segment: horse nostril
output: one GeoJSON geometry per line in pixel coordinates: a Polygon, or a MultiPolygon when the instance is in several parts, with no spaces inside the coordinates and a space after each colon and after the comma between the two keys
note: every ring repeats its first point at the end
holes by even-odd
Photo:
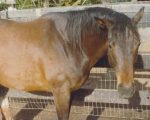
{"type": "Polygon", "coordinates": [[[131,98],[133,95],[135,91],[135,88],[133,84],[129,86],[126,86],[122,84],[119,84],[118,87],[119,96],[122,98],[131,98]]]}

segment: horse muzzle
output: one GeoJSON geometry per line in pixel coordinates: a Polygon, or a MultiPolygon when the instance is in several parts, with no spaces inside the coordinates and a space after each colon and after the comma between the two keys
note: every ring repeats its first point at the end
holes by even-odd
{"type": "Polygon", "coordinates": [[[120,99],[121,98],[125,98],[126,99],[130,98],[134,95],[135,91],[136,91],[135,86],[134,84],[130,85],[131,86],[123,85],[121,82],[118,86],[118,91],[120,99]]]}

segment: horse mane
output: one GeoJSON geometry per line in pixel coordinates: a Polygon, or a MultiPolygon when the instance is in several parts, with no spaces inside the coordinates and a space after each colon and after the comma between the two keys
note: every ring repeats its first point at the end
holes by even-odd
{"type": "MultiPolygon", "coordinates": [[[[93,27],[99,34],[100,30],[100,29],[97,24],[96,26],[96,22],[94,18],[94,17],[103,18],[105,18],[109,20],[113,21],[113,25],[114,25],[116,29],[122,29],[120,30],[125,31],[126,26],[132,26],[131,21],[131,19],[124,14],[120,13],[108,8],[96,7],[92,8],[87,8],[82,10],[74,11],[61,12],[51,13],[46,14],[48,15],[52,14],[59,15],[64,15],[67,20],[66,24],[65,29],[67,33],[68,38],[63,40],[66,40],[64,41],[70,44],[74,47],[77,47],[82,48],[82,38],[83,32],[86,33],[87,31],[88,30],[93,27]]],[[[92,29],[91,32],[93,31],[92,29]]]]}

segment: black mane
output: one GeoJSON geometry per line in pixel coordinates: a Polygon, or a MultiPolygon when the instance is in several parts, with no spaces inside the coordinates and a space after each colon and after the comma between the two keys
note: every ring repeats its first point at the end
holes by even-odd
{"type": "MultiPolygon", "coordinates": [[[[113,21],[113,25],[116,27],[116,30],[119,26],[119,29],[125,30],[126,26],[128,25],[132,26],[131,21],[131,19],[125,15],[121,13],[120,13],[108,8],[95,7],[93,8],[88,8],[81,10],[75,11],[59,12],[49,13],[43,16],[51,17],[50,18],[54,19],[54,21],[56,21],[55,25],[56,23],[57,25],[57,21],[56,16],[64,16],[61,18],[65,18],[67,20],[66,25],[63,26],[65,27],[64,29],[66,30],[68,38],[64,39],[68,42],[74,46],[80,46],[81,48],[81,35],[83,34],[83,30],[85,32],[89,29],[94,26],[95,30],[96,29],[98,33],[100,30],[96,24],[96,23],[94,18],[96,17],[101,18],[105,18],[109,20],[113,21]]],[[[62,20],[58,21],[61,22],[61,21],[62,20]]],[[[92,30],[91,31],[92,33],[92,30]]]]}

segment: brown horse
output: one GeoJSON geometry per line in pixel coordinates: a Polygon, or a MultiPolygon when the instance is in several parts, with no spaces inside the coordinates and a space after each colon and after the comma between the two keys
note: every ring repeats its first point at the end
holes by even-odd
{"type": "MultiPolygon", "coordinates": [[[[133,66],[138,52],[138,48],[140,44],[140,39],[136,27],[137,24],[143,16],[144,8],[143,8],[131,19],[125,15],[106,8],[89,8],[84,10],[52,13],[49,13],[37,19],[30,22],[17,22],[9,20],[0,20],[0,84],[5,87],[26,91],[47,91],[53,93],[54,99],[59,120],[68,120],[69,116],[70,100],[71,92],[80,88],[87,79],[91,69],[99,59],[107,53],[111,64],[115,68],[118,84],[118,90],[121,97],[128,98],[134,94],[133,76],[134,72],[133,66]]],[[[2,108],[3,115],[7,117],[4,110],[2,108]]],[[[8,117],[7,120],[11,118],[8,117]]]]}

